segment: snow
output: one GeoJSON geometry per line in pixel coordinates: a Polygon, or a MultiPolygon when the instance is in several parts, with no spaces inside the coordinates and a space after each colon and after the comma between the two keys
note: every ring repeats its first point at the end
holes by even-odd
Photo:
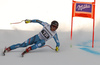
{"type": "MultiPolygon", "coordinates": [[[[100,40],[99,40],[96,42],[95,40],[95,44],[96,46],[93,49],[91,46],[91,41],[89,41],[90,39],[89,35],[86,34],[89,34],[89,32],[84,32],[85,33],[82,37],[83,32],[80,32],[79,35],[81,35],[81,38],[80,36],[75,39],[75,35],[78,35],[78,30],[76,33],[75,31],[74,33],[73,39],[75,40],[71,41],[70,38],[70,32],[62,32],[58,31],[58,33],[59,39],[61,44],[59,52],[54,52],[56,51],[52,50],[48,47],[41,48],[34,50],[33,50],[28,53],[23,57],[21,57],[21,53],[27,48],[20,48],[13,50],[10,52],[6,53],[6,56],[2,56],[2,53],[4,48],[9,46],[13,44],[19,43],[23,43],[22,42],[27,40],[29,37],[33,36],[38,33],[40,32],[38,31],[29,31],[13,30],[0,30],[0,55],[1,53],[0,58],[0,65],[33,65],[31,64],[36,65],[98,65],[100,64],[99,59],[100,61],[100,54],[97,54],[95,53],[97,52],[100,53],[100,44],[97,45],[96,44],[100,42],[100,40]],[[72,48],[70,48],[70,44],[72,41],[72,48]],[[85,34],[86,35],[88,38],[85,38],[85,34]],[[94,53],[92,53],[89,51],[88,50],[90,50],[94,53]],[[83,49],[83,50],[81,49],[82,47],[83,49]],[[89,49],[87,50],[85,49],[89,49]],[[95,52],[93,52],[94,50],[95,52]]],[[[55,43],[53,39],[51,39],[45,44],[52,46],[54,49],[55,47],[55,43]]],[[[100,39],[99,36],[98,38],[100,39]]]]}

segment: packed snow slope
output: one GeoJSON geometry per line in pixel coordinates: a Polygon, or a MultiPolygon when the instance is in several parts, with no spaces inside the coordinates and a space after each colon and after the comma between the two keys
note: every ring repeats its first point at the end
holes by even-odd
{"type": "MultiPolygon", "coordinates": [[[[92,43],[91,45],[92,41],[91,43],[92,37],[92,32],[86,32],[81,30],[79,31],[73,32],[73,39],[71,42],[70,38],[70,32],[62,32],[58,31],[58,35],[60,43],[60,48],[59,52],[55,52],[55,51],[50,49],[49,47],[39,48],[35,50],[33,50],[28,53],[23,57],[21,57],[21,53],[27,48],[19,48],[15,50],[13,50],[10,52],[6,53],[6,56],[2,56],[2,53],[4,48],[9,46],[13,44],[20,43],[24,42],[25,41],[29,38],[40,32],[38,31],[28,31],[12,30],[0,30],[0,65],[99,65],[100,63],[100,38],[98,34],[100,33],[99,31],[97,32],[95,32],[95,47],[93,48],[91,47],[92,43]],[[72,42],[72,47],[71,49],[70,45],[72,42]]],[[[56,44],[53,39],[50,39],[50,40],[46,42],[46,44],[52,46],[54,49],[56,45],[56,44]]],[[[97,30],[98,29],[94,30],[97,31],[97,30]]]]}

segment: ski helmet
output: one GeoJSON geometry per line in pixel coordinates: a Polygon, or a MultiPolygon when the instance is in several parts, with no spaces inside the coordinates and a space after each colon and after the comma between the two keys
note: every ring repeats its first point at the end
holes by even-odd
{"type": "Polygon", "coordinates": [[[51,26],[56,27],[56,30],[58,28],[59,24],[58,22],[54,20],[54,21],[51,22],[51,24],[50,28],[51,26]]]}

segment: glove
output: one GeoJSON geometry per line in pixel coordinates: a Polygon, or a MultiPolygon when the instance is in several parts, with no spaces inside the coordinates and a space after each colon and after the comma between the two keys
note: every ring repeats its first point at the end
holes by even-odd
{"type": "Polygon", "coordinates": [[[27,19],[26,18],[25,23],[30,23],[32,21],[27,19]]]}
{"type": "Polygon", "coordinates": [[[59,47],[57,45],[55,51],[59,51],[59,47]]]}

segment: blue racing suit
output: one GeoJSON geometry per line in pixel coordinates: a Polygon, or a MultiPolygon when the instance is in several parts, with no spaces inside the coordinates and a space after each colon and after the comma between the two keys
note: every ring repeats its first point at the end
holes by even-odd
{"type": "Polygon", "coordinates": [[[58,46],[59,48],[60,45],[57,33],[55,32],[57,31],[51,31],[50,29],[50,25],[48,23],[38,20],[31,20],[31,23],[38,23],[42,25],[43,27],[43,29],[39,32],[40,33],[32,37],[25,41],[26,42],[16,44],[11,46],[10,47],[11,50],[21,47],[27,47],[28,45],[32,45],[31,48],[31,50],[33,50],[37,48],[42,48],[40,47],[44,46],[46,41],[52,38],[54,38],[55,42],[56,42],[56,46],[58,46]]]}

